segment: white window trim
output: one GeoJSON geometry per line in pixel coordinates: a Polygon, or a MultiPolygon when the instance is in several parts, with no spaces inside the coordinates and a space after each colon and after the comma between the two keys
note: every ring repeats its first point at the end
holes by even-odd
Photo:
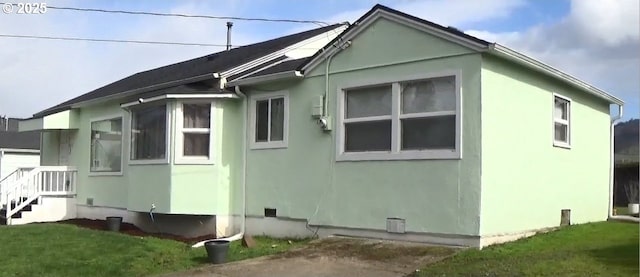
{"type": "Polygon", "coordinates": [[[175,137],[174,158],[174,164],[214,164],[214,133],[213,129],[214,125],[214,116],[216,101],[190,100],[176,102],[175,117],[175,128],[174,139],[175,137]],[[183,104],[210,104],[210,109],[209,128],[183,128],[183,104]],[[209,152],[208,157],[204,156],[183,156],[183,133],[186,129],[190,129],[189,133],[208,133],[210,138],[209,143],[209,152]]]}
{"type": "Polygon", "coordinates": [[[572,100],[565,96],[553,92],[552,103],[552,125],[551,123],[552,131],[552,138],[553,146],[562,148],[571,149],[572,133],[571,134],[572,105],[572,100]],[[555,117],[555,101],[557,97],[563,100],[567,101],[568,105],[567,116],[567,120],[557,119],[555,117]],[[555,138],[555,124],[557,123],[563,124],[567,126],[567,142],[561,141],[557,141],[555,138]]]}
{"type": "Polygon", "coordinates": [[[129,111],[129,124],[128,129],[129,133],[128,146],[129,152],[127,156],[129,166],[130,165],[140,165],[163,164],[169,164],[171,151],[170,150],[171,143],[170,136],[172,126],[171,122],[172,116],[172,103],[168,102],[164,103],[166,110],[166,128],[165,137],[166,141],[165,146],[165,159],[141,160],[133,160],[131,157],[131,152],[133,148],[132,140],[133,134],[132,130],[133,128],[133,111],[129,111]]]}
{"type": "MultiPolygon", "coordinates": [[[[121,162],[120,171],[114,172],[95,172],[91,171],[91,164],[93,163],[91,155],[91,148],[89,154],[89,160],[90,162],[88,170],[88,176],[123,176],[123,169],[125,164],[124,162],[126,153],[125,151],[126,147],[125,136],[125,127],[126,129],[125,120],[123,114],[110,114],[112,115],[103,116],[99,117],[91,118],[89,122],[89,132],[91,135],[92,129],[92,124],[95,122],[115,119],[120,118],[122,126],[121,135],[121,162]]],[[[91,140],[90,142],[90,148],[91,146],[91,140]]]]}
{"type": "MultiPolygon", "coordinates": [[[[250,122],[248,131],[250,139],[250,149],[263,149],[286,148],[288,147],[289,119],[289,92],[285,90],[281,91],[264,93],[257,93],[249,97],[249,110],[250,122]],[[284,97],[284,112],[283,135],[283,141],[277,141],[257,142],[255,139],[256,117],[256,105],[257,101],[265,100],[284,97]]],[[[268,139],[270,139],[270,132],[268,135],[268,139]]]]}
{"type": "MultiPolygon", "coordinates": [[[[336,161],[399,160],[458,159],[462,159],[462,105],[461,70],[450,70],[445,71],[401,77],[402,78],[379,78],[373,80],[339,86],[337,93],[337,100],[336,157],[336,161]],[[401,88],[400,83],[404,82],[443,77],[454,76],[456,81],[455,87],[456,101],[456,127],[455,150],[400,150],[401,135],[400,130],[400,119],[404,118],[417,117],[421,114],[401,114],[401,88]],[[387,84],[392,84],[392,111],[391,115],[392,123],[392,134],[391,151],[345,152],[344,147],[345,138],[344,123],[354,121],[351,119],[345,119],[345,91],[352,89],[373,86],[384,85],[387,84]]],[[[430,112],[423,115],[432,115],[449,113],[451,112],[430,112]]],[[[381,116],[380,118],[387,118],[390,116],[381,116]]]]}

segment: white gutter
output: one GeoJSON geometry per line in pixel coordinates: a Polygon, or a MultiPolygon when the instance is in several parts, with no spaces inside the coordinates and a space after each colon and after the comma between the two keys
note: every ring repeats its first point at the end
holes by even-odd
{"type": "Polygon", "coordinates": [[[240,78],[236,80],[227,83],[228,86],[251,85],[257,84],[259,83],[277,80],[284,79],[300,78],[305,76],[299,71],[294,70],[292,71],[288,71],[275,73],[259,76],[247,78],[240,78]]]}
{"type": "Polygon", "coordinates": [[[229,98],[239,98],[238,96],[232,93],[227,93],[223,94],[170,94],[157,96],[144,99],[140,98],[138,101],[134,101],[126,103],[119,105],[123,108],[125,108],[146,103],[168,99],[206,99],[229,98]]]}
{"type": "Polygon", "coordinates": [[[245,119],[243,122],[243,135],[244,139],[243,152],[242,177],[243,175],[242,184],[242,200],[241,227],[240,232],[229,237],[223,238],[219,238],[210,240],[206,240],[198,242],[192,245],[192,248],[196,248],[204,246],[206,242],[215,241],[234,241],[239,240],[243,238],[245,233],[246,205],[246,187],[247,150],[249,142],[247,131],[247,123],[249,116],[248,99],[244,93],[240,90],[239,86],[235,86],[235,92],[244,98],[243,105],[246,112],[245,119]]]}
{"type": "Polygon", "coordinates": [[[586,83],[574,77],[555,68],[516,51],[496,43],[489,44],[489,53],[491,53],[507,59],[552,77],[561,79],[572,86],[581,90],[586,91],[593,95],[606,100],[617,105],[623,105],[624,101],[600,89],[586,83]]]}
{"type": "Polygon", "coordinates": [[[40,150],[30,149],[25,149],[7,148],[0,148],[0,156],[2,156],[2,153],[6,152],[17,153],[28,153],[39,154],[40,152],[40,150]]]}
{"type": "Polygon", "coordinates": [[[609,201],[608,214],[608,218],[614,218],[613,212],[614,200],[613,202],[614,192],[614,183],[615,159],[614,148],[615,144],[614,137],[614,126],[616,122],[622,118],[623,114],[623,106],[618,104],[618,115],[612,118],[610,122],[610,161],[609,184],[609,201]]]}

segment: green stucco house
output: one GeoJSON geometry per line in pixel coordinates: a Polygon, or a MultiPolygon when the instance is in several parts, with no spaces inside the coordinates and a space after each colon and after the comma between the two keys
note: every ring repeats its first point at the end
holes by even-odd
{"type": "Polygon", "coordinates": [[[42,165],[17,180],[0,184],[4,203],[15,203],[5,210],[8,224],[75,218],[103,219],[107,216],[120,216],[144,229],[190,236],[209,234],[236,239],[245,234],[280,236],[344,235],[481,247],[526,236],[560,224],[562,210],[571,210],[571,224],[606,220],[611,213],[612,122],[621,116],[623,102],[610,94],[509,48],[377,4],[353,24],[328,26],[205,56],[132,75],[40,112],[20,123],[21,130],[42,130],[42,165]],[[50,214],[20,210],[45,204],[50,214]],[[615,115],[610,115],[610,105],[618,106],[615,115]]]}

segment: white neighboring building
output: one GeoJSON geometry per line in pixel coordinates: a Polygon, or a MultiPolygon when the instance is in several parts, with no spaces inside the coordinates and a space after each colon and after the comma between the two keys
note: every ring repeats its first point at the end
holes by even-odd
{"type": "Polygon", "coordinates": [[[19,119],[12,118],[0,117],[0,180],[2,180],[15,171],[20,168],[33,168],[40,165],[40,134],[37,132],[18,132],[18,123],[19,119]]]}

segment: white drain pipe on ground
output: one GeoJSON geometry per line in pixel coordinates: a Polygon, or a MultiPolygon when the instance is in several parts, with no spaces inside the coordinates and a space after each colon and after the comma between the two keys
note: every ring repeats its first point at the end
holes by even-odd
{"type": "Polygon", "coordinates": [[[244,93],[240,90],[239,86],[235,86],[235,91],[238,95],[242,97],[243,101],[243,107],[246,112],[245,119],[243,122],[243,136],[245,142],[243,146],[243,159],[242,172],[243,176],[242,183],[242,200],[241,227],[240,232],[236,234],[229,237],[223,238],[219,238],[208,240],[201,241],[194,244],[191,248],[196,248],[204,246],[206,242],[215,241],[234,241],[239,240],[243,238],[245,233],[246,200],[246,184],[247,152],[247,145],[249,144],[247,130],[247,122],[249,118],[248,99],[244,93]]]}

